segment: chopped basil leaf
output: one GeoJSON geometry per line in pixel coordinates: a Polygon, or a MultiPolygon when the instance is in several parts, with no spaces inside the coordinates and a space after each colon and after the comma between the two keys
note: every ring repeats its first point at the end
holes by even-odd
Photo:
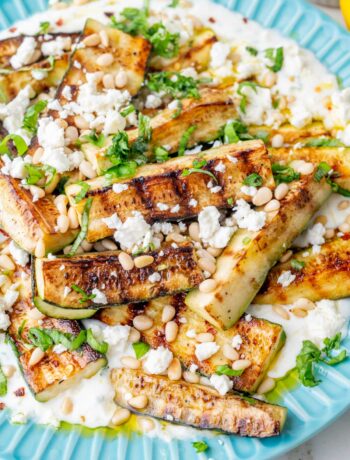
{"type": "Polygon", "coordinates": [[[22,338],[22,336],[26,322],[27,322],[27,320],[23,320],[19,328],[18,329],[18,330],[17,334],[20,339],[22,338]]]}
{"type": "Polygon", "coordinates": [[[160,147],[156,147],[154,154],[155,154],[155,160],[158,162],[156,163],[161,163],[167,161],[169,158],[169,153],[165,148],[158,146],[160,147]]]}
{"type": "Polygon", "coordinates": [[[258,86],[255,82],[249,81],[240,82],[237,90],[237,94],[241,96],[241,100],[239,108],[240,108],[241,112],[245,114],[248,100],[248,96],[241,91],[246,87],[249,87],[253,89],[256,94],[257,92],[257,86],[258,86]]]}
{"type": "Polygon", "coordinates": [[[36,134],[37,130],[38,120],[40,113],[44,111],[47,106],[48,102],[44,100],[40,100],[28,108],[25,113],[23,120],[23,124],[22,127],[26,130],[32,134],[36,134]]]}
{"type": "Polygon", "coordinates": [[[194,441],[193,443],[192,441],[192,446],[193,446],[197,454],[198,453],[199,453],[207,451],[209,447],[207,443],[204,441],[194,441]]]}
{"type": "Polygon", "coordinates": [[[148,78],[146,85],[152,92],[158,93],[163,92],[171,96],[176,99],[182,99],[187,97],[192,98],[199,98],[200,96],[198,88],[198,81],[193,78],[189,76],[185,76],[180,73],[176,72],[162,71],[164,72],[151,73],[148,78]]]}
{"type": "Polygon", "coordinates": [[[50,22],[48,21],[42,21],[44,22],[40,22],[40,27],[38,33],[37,31],[37,35],[46,34],[50,28],[50,22]]]}
{"type": "Polygon", "coordinates": [[[59,181],[58,185],[57,186],[57,190],[58,194],[65,194],[65,186],[69,180],[71,178],[68,176],[62,176],[59,181]]]}
{"type": "Polygon", "coordinates": [[[190,126],[183,134],[180,140],[179,145],[178,156],[183,156],[187,147],[191,136],[197,128],[196,124],[192,126],[190,126]]]}
{"type": "Polygon", "coordinates": [[[97,136],[96,131],[92,131],[91,133],[83,136],[83,139],[96,146],[101,148],[104,146],[106,139],[103,133],[101,133],[98,135],[97,136]]]}
{"type": "Polygon", "coordinates": [[[350,191],[346,189],[343,188],[336,183],[328,179],[327,181],[331,186],[333,192],[336,193],[337,193],[345,197],[350,197],[350,191]]]}
{"type": "Polygon", "coordinates": [[[305,263],[306,262],[295,259],[292,259],[291,262],[291,267],[296,270],[300,271],[301,270],[305,267],[305,263]]]}
{"type": "Polygon", "coordinates": [[[102,354],[106,354],[108,350],[108,344],[105,342],[99,342],[94,336],[91,329],[88,329],[87,331],[87,335],[86,340],[92,349],[102,354]]]}
{"type": "Polygon", "coordinates": [[[257,56],[258,52],[258,50],[257,49],[253,47],[247,46],[246,49],[252,56],[257,56]]]}
{"type": "Polygon", "coordinates": [[[233,198],[231,197],[227,199],[227,203],[231,206],[233,206],[233,198]]]}
{"type": "Polygon", "coordinates": [[[209,171],[201,169],[207,164],[206,160],[195,159],[193,162],[193,167],[188,169],[184,169],[181,175],[181,176],[185,177],[190,175],[191,174],[196,173],[200,173],[205,174],[209,176],[217,183],[217,179],[214,174],[209,171]]]}
{"type": "Polygon", "coordinates": [[[150,142],[152,135],[152,129],[150,125],[150,117],[146,116],[141,113],[139,113],[138,122],[138,137],[142,139],[146,142],[146,141],[150,142]]]}
{"type": "Polygon", "coordinates": [[[81,294],[82,298],[79,301],[79,303],[83,303],[89,300],[91,300],[95,298],[97,296],[94,294],[88,294],[81,288],[75,284],[71,285],[71,287],[74,291],[80,294],[81,294]]]}
{"type": "Polygon", "coordinates": [[[181,0],[172,0],[170,4],[169,3],[168,7],[174,8],[178,6],[179,5],[179,1],[181,0]]]}
{"type": "Polygon", "coordinates": [[[328,176],[332,169],[330,165],[329,164],[325,162],[321,162],[318,166],[316,171],[314,175],[314,178],[316,182],[320,182],[324,177],[328,176]]]}
{"type": "Polygon", "coordinates": [[[339,141],[338,139],[320,138],[315,138],[307,141],[304,145],[306,147],[344,147],[344,144],[339,141]]]}
{"type": "Polygon", "coordinates": [[[9,134],[1,141],[0,146],[0,155],[7,154],[11,156],[11,152],[8,146],[9,141],[12,141],[16,149],[19,156],[23,156],[27,151],[28,147],[25,141],[21,136],[14,134],[9,134]]]}
{"type": "Polygon", "coordinates": [[[135,106],[132,104],[131,104],[124,109],[120,111],[120,114],[124,117],[126,118],[127,116],[136,111],[135,106]]]}
{"type": "Polygon", "coordinates": [[[244,245],[248,245],[251,241],[251,238],[249,237],[245,237],[242,241],[242,242],[244,245]]]}
{"type": "Polygon", "coordinates": [[[111,26],[123,31],[132,35],[147,35],[148,25],[147,16],[144,10],[136,8],[126,8],[119,14],[123,19],[119,23],[113,15],[111,18],[111,26]]]}
{"type": "Polygon", "coordinates": [[[256,173],[252,173],[245,178],[243,184],[248,186],[252,186],[259,187],[263,184],[263,179],[260,175],[256,173]]]}
{"type": "Polygon", "coordinates": [[[231,377],[234,376],[241,376],[244,371],[244,369],[236,370],[232,369],[231,367],[226,364],[224,365],[220,365],[216,367],[216,369],[215,373],[218,375],[226,375],[231,377]]]}
{"type": "Polygon", "coordinates": [[[299,180],[300,176],[300,173],[296,172],[292,167],[275,163],[273,164],[272,165],[272,170],[275,181],[277,185],[281,183],[289,183],[296,180],[299,180]]]}
{"type": "Polygon", "coordinates": [[[235,129],[234,121],[229,121],[231,122],[227,122],[224,128],[224,143],[227,144],[235,143],[239,142],[240,139],[235,129]]]}
{"type": "Polygon", "coordinates": [[[276,73],[277,72],[281,70],[283,65],[284,59],[284,52],[283,47],[278,47],[280,48],[269,48],[265,50],[265,57],[271,61],[272,61],[272,65],[271,66],[267,66],[270,70],[276,73]]]}
{"type": "Polygon", "coordinates": [[[35,185],[47,176],[47,179],[41,186],[46,187],[50,185],[56,175],[56,169],[51,166],[47,165],[43,165],[43,166],[25,163],[24,167],[25,167],[27,174],[25,181],[27,185],[35,185]]]}
{"type": "Polygon", "coordinates": [[[41,350],[45,352],[46,351],[53,346],[54,343],[50,336],[42,329],[34,327],[29,329],[27,337],[29,342],[34,346],[41,349],[41,350]]]}
{"type": "Polygon", "coordinates": [[[79,203],[82,199],[84,199],[86,195],[90,188],[90,185],[86,182],[81,181],[76,184],[82,187],[81,188],[80,192],[76,195],[74,199],[75,203],[79,203]]]}
{"type": "Polygon", "coordinates": [[[149,351],[150,347],[149,345],[143,342],[136,342],[138,343],[133,343],[132,346],[134,350],[136,358],[139,359],[141,358],[149,351]]]}
{"type": "Polygon", "coordinates": [[[80,246],[82,242],[85,238],[88,230],[89,220],[89,215],[92,203],[92,197],[90,197],[86,201],[82,215],[81,225],[81,229],[69,253],[68,252],[68,257],[74,255],[80,246]]]}
{"type": "Polygon", "coordinates": [[[0,365],[0,397],[2,397],[6,395],[8,390],[7,381],[7,379],[0,365]]]}

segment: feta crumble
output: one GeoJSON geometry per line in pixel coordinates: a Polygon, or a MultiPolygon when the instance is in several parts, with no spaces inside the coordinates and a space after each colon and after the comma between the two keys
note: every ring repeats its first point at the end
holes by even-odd
{"type": "Polygon", "coordinates": [[[256,211],[251,208],[250,207],[249,203],[242,199],[237,201],[235,208],[233,208],[234,212],[234,216],[237,222],[239,228],[243,228],[255,232],[260,230],[264,227],[266,220],[266,213],[262,211],[256,211]]]}
{"type": "Polygon", "coordinates": [[[229,379],[229,377],[225,375],[221,375],[213,374],[210,378],[210,384],[218,391],[220,395],[224,396],[228,391],[232,390],[233,386],[233,382],[229,379]]]}
{"type": "Polygon", "coordinates": [[[294,274],[289,270],[287,271],[283,271],[279,277],[277,281],[277,283],[281,285],[283,287],[287,287],[296,279],[296,275],[294,274]]]}
{"type": "Polygon", "coordinates": [[[220,347],[215,343],[217,342],[204,342],[206,343],[201,343],[196,345],[195,354],[197,358],[199,361],[203,361],[209,358],[214,355],[218,351],[220,347]]]}
{"type": "Polygon", "coordinates": [[[161,374],[165,372],[168,368],[173,358],[173,354],[165,347],[161,346],[156,349],[151,349],[145,356],[143,360],[143,368],[147,373],[152,374],[161,374]]]}

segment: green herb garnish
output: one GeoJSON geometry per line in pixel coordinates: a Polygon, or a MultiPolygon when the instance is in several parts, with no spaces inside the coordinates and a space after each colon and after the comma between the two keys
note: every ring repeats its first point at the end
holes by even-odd
{"type": "Polygon", "coordinates": [[[86,341],[90,346],[91,348],[100,353],[103,354],[107,353],[108,349],[108,344],[105,342],[99,342],[94,336],[91,329],[86,330],[86,341]]]}
{"type": "Polygon", "coordinates": [[[106,139],[103,133],[97,134],[95,130],[90,133],[86,135],[83,136],[83,140],[85,140],[90,143],[100,148],[101,148],[104,146],[106,139]]]}
{"type": "Polygon", "coordinates": [[[88,294],[81,288],[78,285],[74,284],[71,287],[74,291],[78,293],[82,296],[80,300],[79,299],[79,303],[83,303],[89,300],[91,300],[95,298],[97,296],[94,294],[88,294]]]}
{"type": "Polygon", "coordinates": [[[32,134],[35,134],[37,131],[38,120],[40,113],[44,111],[47,106],[48,102],[44,100],[40,100],[28,108],[25,113],[23,120],[23,124],[22,127],[32,134]]]}
{"type": "Polygon", "coordinates": [[[50,28],[50,22],[48,21],[42,21],[44,22],[40,22],[40,26],[38,31],[37,34],[37,35],[46,34],[50,28]]]}
{"type": "Polygon", "coordinates": [[[7,379],[0,365],[0,397],[2,397],[6,395],[8,390],[7,381],[7,379]]]}
{"type": "Polygon", "coordinates": [[[80,246],[82,242],[85,238],[87,234],[89,222],[89,215],[93,199],[91,197],[87,199],[83,210],[81,222],[81,229],[69,253],[68,252],[68,257],[70,257],[74,255],[80,246]]]}
{"type": "Polygon", "coordinates": [[[179,5],[179,1],[181,0],[172,0],[170,4],[169,3],[168,7],[175,8],[179,5]]]}
{"type": "Polygon", "coordinates": [[[17,334],[20,340],[22,337],[22,336],[26,322],[27,322],[27,320],[23,320],[19,328],[18,329],[17,334]]]}
{"type": "Polygon", "coordinates": [[[283,47],[278,47],[280,48],[269,48],[265,50],[265,57],[271,61],[272,62],[272,66],[267,66],[270,70],[276,73],[277,72],[281,70],[283,65],[284,59],[284,52],[283,47]]]}
{"type": "Polygon", "coordinates": [[[252,56],[257,56],[258,52],[258,50],[257,49],[253,47],[247,46],[246,49],[252,56]]]}
{"type": "Polygon", "coordinates": [[[233,204],[234,202],[232,197],[231,197],[227,199],[227,203],[231,206],[233,206],[233,204]]]}
{"type": "Polygon", "coordinates": [[[120,111],[120,114],[124,117],[126,118],[127,116],[136,111],[135,106],[132,104],[131,104],[124,109],[120,111]]]}
{"type": "Polygon", "coordinates": [[[177,102],[177,107],[176,111],[172,114],[172,119],[176,119],[177,118],[181,115],[183,107],[182,102],[180,101],[177,102]]]}
{"type": "Polygon", "coordinates": [[[240,83],[237,90],[237,94],[241,96],[241,99],[239,107],[242,113],[246,114],[246,109],[248,101],[248,99],[247,95],[242,92],[243,89],[247,87],[252,88],[255,93],[257,93],[257,83],[250,81],[245,81],[240,83]]]}
{"type": "Polygon", "coordinates": [[[248,245],[251,241],[251,238],[249,237],[244,237],[242,241],[242,242],[244,245],[248,245]]]}
{"type": "Polygon", "coordinates": [[[192,125],[184,132],[180,140],[179,145],[178,156],[183,156],[187,147],[191,136],[197,128],[197,126],[196,125],[192,125]]]}
{"type": "Polygon", "coordinates": [[[78,203],[84,199],[86,195],[90,188],[90,186],[87,182],[81,181],[77,183],[81,188],[79,193],[76,195],[74,199],[75,203],[78,203]]]}
{"type": "Polygon", "coordinates": [[[27,174],[25,181],[27,185],[34,185],[38,184],[38,182],[47,177],[44,184],[41,186],[46,187],[50,185],[54,179],[56,175],[56,170],[54,167],[47,165],[36,165],[28,163],[25,163],[24,167],[25,167],[27,174]]]}
{"type": "Polygon", "coordinates": [[[321,162],[318,166],[314,175],[314,178],[316,182],[320,182],[324,177],[327,177],[332,170],[331,166],[327,163],[325,162],[321,162]]]}
{"type": "Polygon", "coordinates": [[[189,76],[185,76],[180,73],[176,72],[162,71],[164,72],[152,73],[150,74],[146,83],[146,85],[151,91],[156,93],[163,92],[171,96],[176,99],[182,99],[187,97],[192,98],[199,98],[200,96],[198,88],[198,81],[193,78],[189,76]]]}
{"type": "Polygon", "coordinates": [[[215,373],[218,375],[224,375],[232,377],[235,376],[241,376],[244,371],[244,369],[236,370],[232,369],[231,367],[226,364],[224,365],[220,365],[216,367],[216,369],[215,373]]]}
{"type": "Polygon", "coordinates": [[[305,267],[305,263],[306,262],[295,259],[292,259],[291,262],[291,267],[296,270],[300,271],[301,270],[305,267]]]}
{"type": "Polygon", "coordinates": [[[138,343],[133,343],[132,346],[134,350],[136,358],[139,359],[141,358],[149,351],[150,347],[147,343],[141,342],[136,342],[138,343]]]}
{"type": "Polygon", "coordinates": [[[337,139],[323,138],[315,138],[307,141],[304,145],[306,147],[344,147],[344,144],[337,139]]]}
{"type": "Polygon", "coordinates": [[[205,174],[209,176],[217,183],[217,179],[214,174],[209,171],[202,169],[207,164],[206,160],[195,159],[193,162],[193,167],[188,169],[184,169],[181,175],[181,176],[185,177],[190,175],[194,173],[200,173],[205,174]]]}
{"type": "Polygon", "coordinates": [[[167,161],[169,158],[169,152],[164,148],[160,146],[158,147],[156,147],[154,153],[156,162],[159,163],[161,163],[167,161]]]}
{"type": "Polygon", "coordinates": [[[292,167],[275,163],[273,164],[272,165],[272,170],[275,181],[277,185],[281,183],[289,183],[293,181],[301,179],[300,178],[300,173],[296,172],[292,167]]]}
{"type": "Polygon", "coordinates": [[[8,148],[8,144],[11,140],[12,141],[16,149],[18,156],[22,156],[27,152],[28,148],[28,147],[25,141],[21,136],[14,134],[9,134],[1,141],[0,146],[0,155],[7,154],[11,157],[11,152],[9,146],[8,148]]]}
{"type": "Polygon", "coordinates": [[[263,184],[263,179],[260,175],[256,173],[252,173],[245,178],[243,184],[248,186],[252,186],[259,187],[263,184]]]}
{"type": "Polygon", "coordinates": [[[193,446],[197,454],[198,453],[199,453],[207,451],[209,447],[207,443],[204,441],[194,441],[193,443],[192,441],[192,446],[193,446]]]}

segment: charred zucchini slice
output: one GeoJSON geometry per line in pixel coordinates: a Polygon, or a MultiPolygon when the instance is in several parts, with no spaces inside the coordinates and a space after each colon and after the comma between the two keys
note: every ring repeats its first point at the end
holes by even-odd
{"type": "Polygon", "coordinates": [[[80,310],[75,309],[63,308],[45,301],[38,297],[34,297],[33,301],[36,308],[43,314],[51,318],[72,320],[73,319],[77,320],[86,319],[92,317],[96,312],[96,310],[90,308],[88,309],[78,309],[80,310]]]}
{"type": "Polygon", "coordinates": [[[329,299],[334,300],[344,298],[350,296],[350,280],[349,276],[350,262],[350,257],[349,234],[345,234],[343,237],[332,240],[322,245],[319,253],[314,254],[312,248],[295,253],[290,261],[276,265],[270,272],[260,292],[254,300],[254,303],[263,304],[291,304],[300,298],[306,298],[312,301],[318,301],[322,299],[329,299]],[[296,278],[289,286],[283,287],[278,283],[278,279],[281,274],[289,269],[296,278]],[[305,264],[301,270],[293,270],[292,259],[301,261],[305,264]]]}
{"type": "Polygon", "coordinates": [[[118,257],[120,251],[103,252],[80,255],[69,258],[41,259],[35,259],[35,276],[38,295],[44,300],[64,308],[75,309],[100,308],[106,305],[116,305],[125,303],[146,301],[152,298],[187,290],[199,284],[203,279],[203,274],[198,266],[195,251],[191,244],[183,243],[174,248],[170,243],[165,245],[159,250],[148,253],[155,259],[152,264],[142,268],[134,268],[128,271],[121,266],[118,257]],[[98,297],[94,303],[93,289],[101,291],[106,297],[105,301],[98,302],[98,297]],[[74,290],[73,285],[78,287],[80,291],[74,290]],[[160,275],[154,278],[154,274],[160,275]]]}
{"type": "Polygon", "coordinates": [[[101,177],[87,182],[90,187],[84,199],[75,204],[75,197],[81,188],[73,185],[66,188],[66,192],[72,205],[76,210],[80,219],[87,199],[93,197],[89,218],[89,226],[87,236],[88,241],[95,241],[113,234],[113,230],[108,228],[103,219],[116,213],[123,220],[132,215],[133,211],[140,211],[148,222],[189,218],[196,215],[205,207],[211,205],[221,208],[230,207],[229,203],[244,196],[241,190],[244,179],[254,172],[261,176],[266,186],[273,187],[274,183],[271,170],[271,166],[265,146],[261,141],[250,141],[245,143],[227,145],[204,152],[199,156],[185,156],[170,160],[161,164],[151,164],[140,167],[134,178],[118,182],[127,186],[122,192],[116,193],[112,185],[106,186],[105,178],[101,177]],[[183,175],[184,170],[192,168],[195,160],[207,163],[198,172],[187,175],[183,175]],[[221,188],[218,193],[212,193],[208,187],[209,182],[213,180],[213,176],[221,188]],[[159,210],[158,203],[166,204],[168,210],[159,210]],[[216,169],[220,163],[221,173],[216,169]]]}
{"type": "Polygon", "coordinates": [[[200,385],[191,384],[184,381],[171,381],[166,377],[158,375],[148,375],[139,370],[123,369],[113,369],[111,379],[115,389],[115,401],[118,405],[136,411],[129,406],[127,401],[130,393],[134,396],[141,394],[146,395],[148,399],[148,406],[140,413],[153,417],[199,428],[219,430],[227,433],[245,436],[264,438],[278,435],[282,430],[286,419],[287,409],[280,406],[268,404],[261,401],[245,397],[236,393],[231,393],[221,396],[212,388],[200,385]]]}
{"type": "Polygon", "coordinates": [[[102,309],[98,314],[98,319],[110,325],[125,324],[132,325],[133,316],[143,313],[153,319],[153,326],[149,330],[141,332],[143,342],[148,343],[151,347],[156,348],[162,345],[167,347],[182,363],[184,367],[188,368],[193,364],[198,365],[198,372],[209,377],[216,372],[218,366],[223,365],[231,366],[232,362],[223,355],[223,348],[225,344],[231,345],[233,337],[240,335],[243,340],[239,353],[251,362],[251,366],[244,371],[242,375],[231,378],[235,390],[251,393],[255,392],[265,375],[272,361],[285,342],[285,334],[281,326],[262,319],[246,317],[242,317],[234,326],[226,331],[216,329],[188,308],[184,302],[184,294],[174,296],[155,299],[141,306],[127,306],[116,309],[112,308],[102,309]],[[195,348],[198,343],[195,338],[191,338],[186,334],[191,330],[197,334],[209,332],[215,336],[215,341],[220,347],[217,353],[204,361],[199,361],[195,354],[195,348]],[[179,328],[177,338],[172,342],[167,342],[165,338],[164,327],[162,320],[162,310],[167,305],[171,305],[176,309],[176,314],[173,320],[177,322],[179,328]]]}
{"type": "Polygon", "coordinates": [[[281,206],[278,214],[269,218],[263,228],[258,233],[240,229],[234,234],[229,244],[218,259],[216,273],[212,276],[218,285],[213,292],[204,293],[195,288],[187,295],[186,302],[190,308],[215,326],[226,329],[232,326],[242,315],[252,301],[262,285],[270,269],[306,226],[312,216],[331,194],[330,186],[326,182],[317,183],[310,174],[299,181],[293,183],[289,192],[281,202],[281,206]]]}

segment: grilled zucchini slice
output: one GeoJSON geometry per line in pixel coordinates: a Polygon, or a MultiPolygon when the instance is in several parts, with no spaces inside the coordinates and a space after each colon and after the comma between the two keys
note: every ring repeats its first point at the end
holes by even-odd
{"type": "Polygon", "coordinates": [[[281,134],[284,140],[284,144],[293,144],[304,141],[305,139],[310,138],[318,137],[330,134],[321,122],[314,122],[302,128],[296,128],[289,124],[285,124],[277,128],[274,128],[270,126],[249,126],[248,129],[249,133],[254,136],[259,136],[259,134],[264,133],[268,134],[266,142],[269,146],[273,137],[277,134],[281,134]]]}
{"type": "Polygon", "coordinates": [[[132,302],[146,301],[152,298],[187,290],[199,284],[204,278],[201,270],[198,266],[194,247],[190,244],[184,243],[175,248],[170,244],[166,244],[159,250],[148,253],[155,259],[152,264],[142,268],[134,268],[128,271],[121,266],[118,257],[120,251],[103,252],[80,255],[69,258],[35,259],[35,276],[38,295],[44,300],[64,308],[77,309],[92,307],[102,307],[106,305],[115,305],[132,302]],[[67,294],[65,287],[71,288],[75,284],[89,296],[96,287],[106,295],[106,303],[99,304],[92,299],[87,299],[83,302],[82,294],[73,289],[67,294]],[[159,280],[149,279],[155,272],[161,276],[159,280]]]}
{"type": "Polygon", "coordinates": [[[263,179],[265,186],[274,187],[271,166],[265,146],[261,141],[250,141],[245,143],[227,145],[204,152],[199,156],[185,156],[176,158],[161,164],[151,164],[140,167],[135,177],[119,182],[128,186],[125,190],[115,194],[112,185],[107,185],[104,176],[86,182],[90,187],[84,199],[75,204],[75,196],[81,189],[75,185],[66,187],[66,192],[72,206],[74,206],[80,219],[81,218],[87,198],[94,197],[90,211],[87,241],[95,241],[114,234],[112,230],[102,220],[116,213],[123,220],[132,215],[132,211],[140,211],[147,221],[151,221],[182,219],[195,216],[206,206],[212,205],[222,208],[230,207],[227,200],[235,200],[244,196],[241,190],[242,183],[247,176],[253,173],[259,174],[263,179]],[[200,171],[206,171],[183,176],[182,174],[185,169],[191,168],[195,158],[208,162],[200,171]],[[213,181],[214,176],[222,189],[217,193],[212,193],[208,187],[209,181],[213,181]],[[157,203],[163,203],[168,206],[168,210],[160,210],[157,203]],[[223,165],[225,170],[220,172],[215,169],[219,164],[223,165]]]}
{"type": "Polygon", "coordinates": [[[342,237],[335,239],[322,245],[319,253],[314,254],[312,248],[308,250],[303,250],[293,255],[293,259],[300,260],[306,264],[301,270],[294,270],[290,261],[276,265],[270,272],[260,292],[254,300],[254,303],[263,304],[291,304],[299,298],[306,298],[312,301],[318,301],[322,299],[329,299],[334,300],[344,298],[350,296],[350,280],[349,276],[350,260],[349,234],[347,234],[342,237]],[[278,283],[278,279],[282,272],[290,270],[296,278],[289,286],[283,287],[278,283]]]}
{"type": "Polygon", "coordinates": [[[35,307],[43,314],[51,318],[72,320],[73,319],[77,320],[86,319],[91,317],[98,311],[90,308],[84,309],[75,309],[63,308],[45,301],[40,298],[41,297],[35,296],[33,300],[35,307]]]}
{"type": "Polygon", "coordinates": [[[312,175],[303,177],[300,181],[292,183],[289,193],[281,202],[281,206],[277,215],[270,217],[265,226],[258,233],[240,229],[234,234],[229,244],[218,259],[216,271],[212,278],[218,283],[216,289],[210,293],[203,293],[196,288],[187,295],[186,302],[190,308],[216,327],[226,329],[232,326],[242,315],[261,287],[270,269],[306,226],[312,216],[331,194],[330,186],[323,181],[319,183],[315,182],[312,175]]]}
{"type": "Polygon", "coordinates": [[[27,338],[29,329],[33,327],[39,327],[49,329],[56,329],[62,332],[76,335],[80,332],[81,328],[77,321],[60,320],[44,317],[41,321],[39,326],[38,320],[34,320],[30,312],[33,307],[28,299],[24,298],[15,304],[10,314],[11,324],[9,330],[9,334],[16,348],[21,369],[24,377],[30,389],[37,400],[43,402],[50,400],[66,389],[75,384],[84,378],[90,378],[108,363],[105,356],[93,350],[88,344],[84,344],[78,351],[68,351],[58,354],[52,350],[48,350],[45,356],[40,362],[33,366],[29,365],[30,358],[33,352],[34,348],[28,347],[27,338]],[[22,329],[21,335],[18,334],[19,328],[22,329]]]}
{"type": "Polygon", "coordinates": [[[287,415],[287,409],[280,406],[268,404],[261,401],[245,397],[236,393],[229,393],[221,397],[213,388],[200,385],[191,384],[184,381],[171,381],[166,377],[158,375],[148,375],[139,370],[123,369],[112,369],[111,379],[115,389],[115,401],[118,405],[136,411],[127,404],[129,394],[136,396],[140,394],[146,395],[148,399],[148,406],[143,410],[137,412],[157,418],[203,429],[219,430],[227,433],[245,436],[264,438],[278,435],[282,431],[287,415]]]}
{"type": "Polygon", "coordinates": [[[193,364],[197,365],[200,373],[208,377],[215,373],[218,366],[223,365],[231,366],[232,362],[225,357],[222,350],[225,344],[231,345],[233,337],[238,334],[243,338],[243,342],[238,352],[253,364],[245,370],[241,376],[231,377],[235,390],[251,393],[255,392],[265,375],[272,361],[285,342],[285,334],[281,326],[262,319],[243,317],[231,328],[226,331],[216,329],[188,308],[184,302],[184,294],[179,294],[174,296],[155,299],[140,306],[135,305],[116,309],[112,308],[103,309],[97,314],[100,320],[110,325],[123,324],[132,325],[133,318],[137,315],[143,313],[152,318],[153,322],[152,328],[141,332],[142,340],[154,348],[164,345],[181,361],[184,367],[188,368],[193,364]],[[215,335],[215,341],[220,347],[217,353],[205,361],[199,361],[195,354],[196,340],[187,336],[190,330],[194,330],[197,334],[209,332],[215,335]],[[164,325],[161,318],[163,309],[166,305],[171,305],[176,309],[176,314],[173,320],[178,324],[178,335],[172,343],[165,340],[164,325]]]}
{"type": "Polygon", "coordinates": [[[46,249],[46,253],[56,252],[64,247],[73,241],[77,234],[77,230],[69,230],[64,234],[59,233],[56,229],[56,222],[59,215],[56,207],[53,201],[53,196],[47,195],[43,198],[33,203],[31,194],[27,189],[22,188],[19,181],[9,176],[0,173],[0,225],[18,245],[33,255],[38,242],[42,239],[46,249]]]}

